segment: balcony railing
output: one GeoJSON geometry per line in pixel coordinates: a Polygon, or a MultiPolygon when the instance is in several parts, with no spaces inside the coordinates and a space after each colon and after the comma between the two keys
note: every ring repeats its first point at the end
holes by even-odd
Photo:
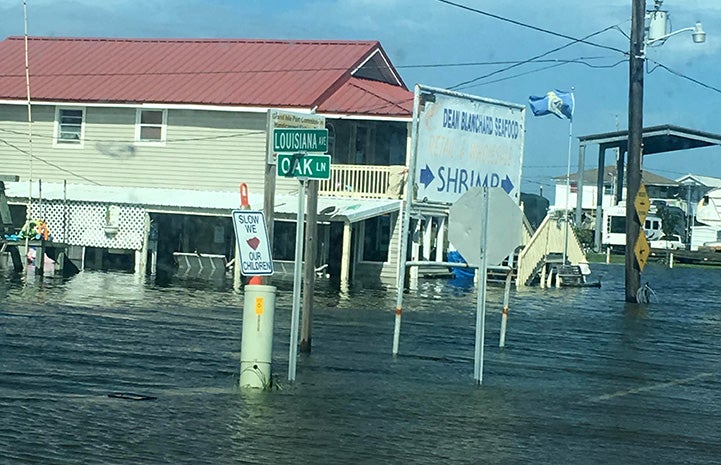
{"type": "Polygon", "coordinates": [[[406,167],[397,165],[391,166],[333,164],[331,168],[330,179],[319,181],[319,195],[360,198],[398,198],[402,195],[406,177],[406,167]]]}

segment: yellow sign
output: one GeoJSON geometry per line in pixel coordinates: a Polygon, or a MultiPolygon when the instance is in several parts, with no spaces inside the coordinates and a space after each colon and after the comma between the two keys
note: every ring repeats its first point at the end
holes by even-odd
{"type": "Polygon", "coordinates": [[[635,198],[634,203],[635,208],[641,225],[643,225],[645,221],[647,215],[650,209],[650,202],[648,194],[644,184],[640,184],[639,189],[635,198]]]}
{"type": "Polygon", "coordinates": [[[638,262],[640,271],[643,271],[643,267],[644,268],[650,253],[650,247],[644,232],[641,228],[636,244],[634,248],[634,252],[638,262]]]}
{"type": "Polygon", "coordinates": [[[256,297],[255,300],[255,311],[256,315],[262,315],[264,312],[264,298],[262,297],[256,297]]]}

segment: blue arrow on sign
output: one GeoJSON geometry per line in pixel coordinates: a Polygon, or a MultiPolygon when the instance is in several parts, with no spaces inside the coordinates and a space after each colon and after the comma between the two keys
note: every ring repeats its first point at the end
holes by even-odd
{"type": "Polygon", "coordinates": [[[505,178],[505,179],[501,181],[501,186],[504,191],[508,194],[513,190],[514,186],[509,176],[507,174],[505,178]]]}
{"type": "Polygon", "coordinates": [[[426,189],[430,183],[435,179],[435,177],[432,172],[427,163],[424,169],[423,167],[420,172],[420,182],[425,185],[424,186],[426,189]]]}

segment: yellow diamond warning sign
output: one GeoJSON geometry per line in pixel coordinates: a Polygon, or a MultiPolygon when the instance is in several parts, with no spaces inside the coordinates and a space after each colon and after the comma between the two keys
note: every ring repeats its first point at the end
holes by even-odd
{"type": "Polygon", "coordinates": [[[650,202],[648,194],[644,184],[640,184],[639,189],[635,198],[634,203],[635,208],[641,225],[643,225],[650,208],[650,202]]]}
{"type": "Polygon", "coordinates": [[[640,232],[634,248],[634,252],[638,262],[640,271],[643,271],[643,267],[644,268],[650,253],[650,246],[645,235],[645,233],[642,229],[640,232]]]}

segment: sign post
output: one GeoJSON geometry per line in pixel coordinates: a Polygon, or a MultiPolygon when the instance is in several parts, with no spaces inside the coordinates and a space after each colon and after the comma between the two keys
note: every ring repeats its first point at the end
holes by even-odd
{"type": "MultiPolygon", "coordinates": [[[[512,198],[500,189],[484,187],[475,187],[464,194],[450,207],[449,216],[448,237],[469,264],[479,264],[474,365],[474,379],[477,384],[482,384],[484,358],[487,273],[488,266],[498,265],[507,257],[512,255],[517,247],[521,244],[522,212],[520,208],[512,198]],[[478,216],[479,204],[481,212],[478,216]]],[[[502,333],[505,333],[506,313],[502,322],[502,333]]]]}
{"type": "Polygon", "coordinates": [[[291,321],[290,336],[288,379],[291,383],[296,377],[297,353],[298,347],[301,294],[301,285],[303,250],[304,224],[304,216],[306,181],[301,179],[298,195],[298,205],[295,247],[293,289],[293,297],[291,321]]]}
{"type": "Polygon", "coordinates": [[[273,133],[273,151],[278,152],[277,161],[277,176],[298,178],[299,182],[297,220],[295,250],[293,296],[290,335],[288,379],[291,383],[296,377],[300,314],[304,247],[305,205],[307,181],[317,179],[330,179],[331,157],[325,154],[328,149],[328,130],[324,128],[274,128],[273,133]]]}

